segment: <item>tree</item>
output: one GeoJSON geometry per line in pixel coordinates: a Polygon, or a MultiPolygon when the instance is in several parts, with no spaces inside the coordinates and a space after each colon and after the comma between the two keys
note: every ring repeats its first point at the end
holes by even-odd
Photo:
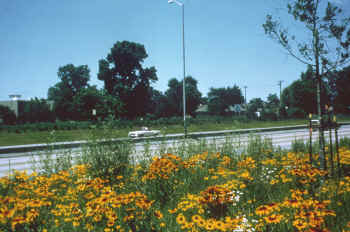
{"type": "Polygon", "coordinates": [[[98,90],[96,86],[89,86],[89,87],[81,90],[74,96],[73,100],[73,104],[77,113],[76,116],[80,120],[93,120],[98,118],[103,119],[107,117],[108,115],[112,115],[117,116],[122,113],[122,104],[120,100],[115,97],[110,95],[104,90],[98,90]],[[96,110],[96,115],[93,115],[93,110],[96,110]]]}
{"type": "Polygon", "coordinates": [[[247,108],[248,117],[252,118],[256,118],[256,112],[261,112],[264,108],[265,103],[264,102],[261,98],[254,98],[250,100],[248,104],[248,110],[247,108]]]}
{"type": "MultiPolygon", "coordinates": [[[[317,83],[314,77],[314,73],[311,66],[308,66],[306,72],[301,73],[300,78],[284,89],[281,97],[282,99],[282,108],[288,106],[288,116],[291,117],[304,118],[308,113],[317,114],[317,95],[315,91],[317,87],[317,83]]],[[[327,89],[329,88],[321,88],[321,94],[322,106],[325,102],[329,102],[329,99],[327,89]]],[[[322,81],[322,86],[327,86],[326,82],[322,81]]]]}
{"type": "MultiPolygon", "coordinates": [[[[314,91],[317,87],[317,83],[314,77],[314,73],[311,66],[308,66],[306,72],[301,73],[300,79],[296,80],[290,85],[284,89],[281,97],[282,99],[282,106],[283,108],[287,106],[288,108],[287,112],[289,117],[294,117],[301,118],[306,117],[307,114],[310,113],[314,114],[317,113],[317,95],[315,91],[314,91]]],[[[327,88],[321,88],[321,95],[322,105],[324,102],[328,102],[327,88]]],[[[326,86],[328,84],[322,81],[322,86],[326,86]]]]}
{"type": "Polygon", "coordinates": [[[334,104],[335,110],[336,112],[345,113],[349,113],[350,111],[350,101],[349,103],[350,95],[350,66],[349,66],[347,67],[346,67],[342,70],[329,75],[329,80],[331,96],[331,99],[334,104]]]}
{"type": "Polygon", "coordinates": [[[151,104],[149,104],[150,109],[149,111],[151,112],[150,115],[157,118],[163,117],[167,117],[171,116],[170,112],[167,109],[168,105],[169,107],[168,99],[165,94],[164,94],[160,91],[156,90],[153,88],[151,88],[151,104]]]}
{"type": "Polygon", "coordinates": [[[279,98],[278,98],[277,94],[269,94],[267,98],[267,107],[274,109],[279,108],[280,102],[279,98]]]}
{"type": "MultiPolygon", "coordinates": [[[[183,81],[179,81],[175,78],[171,78],[168,83],[168,89],[165,93],[167,100],[167,105],[166,109],[170,115],[174,115],[181,116],[183,113],[183,81]]],[[[185,87],[186,101],[186,113],[190,115],[195,116],[195,111],[198,107],[201,101],[201,94],[197,86],[197,80],[190,76],[187,76],[185,81],[186,85],[185,87]]]]}
{"type": "Polygon", "coordinates": [[[314,71],[317,84],[317,107],[321,126],[319,135],[320,153],[320,159],[321,167],[326,170],[324,137],[321,104],[321,79],[328,73],[338,69],[346,64],[349,59],[350,35],[350,25],[349,27],[350,18],[342,16],[342,9],[336,6],[329,1],[323,0],[294,0],[287,4],[288,12],[295,20],[301,23],[305,28],[305,34],[300,36],[300,41],[298,41],[296,36],[290,34],[288,30],[281,25],[278,20],[273,20],[272,16],[268,15],[265,23],[263,26],[265,33],[278,43],[293,57],[305,64],[310,65],[314,71]]]}
{"type": "Polygon", "coordinates": [[[262,116],[264,119],[273,120],[277,120],[280,114],[280,100],[277,95],[278,94],[269,94],[267,98],[266,106],[262,115],[262,116]]]}
{"type": "Polygon", "coordinates": [[[16,123],[16,116],[15,114],[9,107],[0,105],[0,119],[2,119],[2,122],[7,125],[12,125],[16,123]]]}
{"type": "Polygon", "coordinates": [[[243,97],[241,89],[236,85],[232,86],[234,87],[218,88],[210,88],[210,90],[208,94],[208,109],[210,113],[223,115],[228,111],[231,106],[238,104],[242,104],[244,101],[244,97],[243,97]]]}
{"type": "Polygon", "coordinates": [[[109,94],[118,98],[123,103],[124,111],[123,117],[134,118],[138,116],[144,116],[147,112],[148,107],[146,106],[150,103],[151,95],[150,87],[152,83],[158,80],[156,73],[156,69],[153,67],[143,69],[142,64],[148,56],[143,45],[137,43],[126,41],[122,41],[114,44],[106,58],[99,61],[99,68],[98,79],[104,82],[104,87],[109,94]]]}
{"type": "Polygon", "coordinates": [[[58,76],[60,81],[48,90],[48,99],[54,101],[54,110],[59,119],[66,120],[71,119],[75,120],[79,119],[77,111],[73,103],[74,97],[82,90],[88,87],[88,82],[90,78],[90,71],[87,65],[83,65],[75,67],[72,63],[58,68],[58,76]]]}
{"type": "Polygon", "coordinates": [[[53,121],[55,120],[55,116],[51,109],[51,108],[48,102],[44,99],[42,99],[34,98],[24,103],[23,112],[19,117],[19,121],[23,123],[27,123],[46,122],[53,121]]]}

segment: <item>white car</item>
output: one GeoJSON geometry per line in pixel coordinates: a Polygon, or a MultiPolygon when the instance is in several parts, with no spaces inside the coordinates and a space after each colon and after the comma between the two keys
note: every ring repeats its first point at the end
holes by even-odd
{"type": "Polygon", "coordinates": [[[140,137],[151,136],[155,136],[160,134],[160,131],[158,130],[148,130],[150,129],[146,127],[142,127],[141,130],[137,131],[132,131],[128,133],[128,136],[133,138],[140,137]]]}

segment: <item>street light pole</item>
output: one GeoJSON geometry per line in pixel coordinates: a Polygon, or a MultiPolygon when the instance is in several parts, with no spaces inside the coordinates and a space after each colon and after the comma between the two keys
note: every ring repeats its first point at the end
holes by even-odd
{"type": "Polygon", "coordinates": [[[183,51],[183,113],[184,129],[184,133],[185,137],[187,137],[187,133],[186,116],[186,95],[185,88],[186,84],[185,77],[186,79],[185,64],[185,23],[184,14],[185,16],[184,9],[184,3],[181,2],[176,0],[168,0],[168,2],[169,4],[174,3],[182,7],[182,33],[183,51]]]}

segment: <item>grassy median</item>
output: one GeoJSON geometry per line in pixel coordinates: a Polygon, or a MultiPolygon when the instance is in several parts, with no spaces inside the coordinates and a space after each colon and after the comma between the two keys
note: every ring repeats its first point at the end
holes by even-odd
{"type": "MultiPolygon", "coordinates": [[[[74,141],[87,140],[93,135],[97,137],[107,137],[118,138],[127,137],[129,131],[141,129],[135,126],[131,127],[118,129],[110,129],[106,128],[102,129],[66,130],[44,131],[32,131],[16,133],[12,132],[11,133],[3,131],[0,132],[0,146],[9,146],[15,145],[36,144],[54,142],[74,141]]],[[[204,123],[188,124],[188,132],[201,132],[206,131],[229,130],[257,128],[262,128],[284,126],[300,125],[307,124],[308,120],[298,119],[289,119],[291,120],[271,121],[256,121],[254,120],[246,122],[242,122],[237,120],[229,120],[206,122],[204,123]]],[[[163,125],[150,127],[150,129],[160,130],[162,134],[184,133],[183,124],[176,125],[163,125]]],[[[350,121],[350,117],[344,117],[339,120],[341,122],[350,121]]]]}

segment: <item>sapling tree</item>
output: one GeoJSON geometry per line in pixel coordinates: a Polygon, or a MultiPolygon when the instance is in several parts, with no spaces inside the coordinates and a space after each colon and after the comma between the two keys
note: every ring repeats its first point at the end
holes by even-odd
{"type": "Polygon", "coordinates": [[[287,5],[288,14],[293,17],[294,21],[299,22],[304,29],[296,34],[291,34],[291,28],[284,27],[279,20],[274,19],[272,15],[267,15],[266,21],[263,25],[266,34],[285,49],[287,53],[299,61],[307,65],[311,65],[317,85],[317,109],[320,122],[319,144],[320,146],[320,162],[321,168],[326,169],[324,135],[324,123],[322,119],[321,92],[321,80],[329,74],[342,68],[349,62],[350,32],[350,21],[349,12],[347,15],[340,6],[327,0],[290,0],[287,5]]]}

